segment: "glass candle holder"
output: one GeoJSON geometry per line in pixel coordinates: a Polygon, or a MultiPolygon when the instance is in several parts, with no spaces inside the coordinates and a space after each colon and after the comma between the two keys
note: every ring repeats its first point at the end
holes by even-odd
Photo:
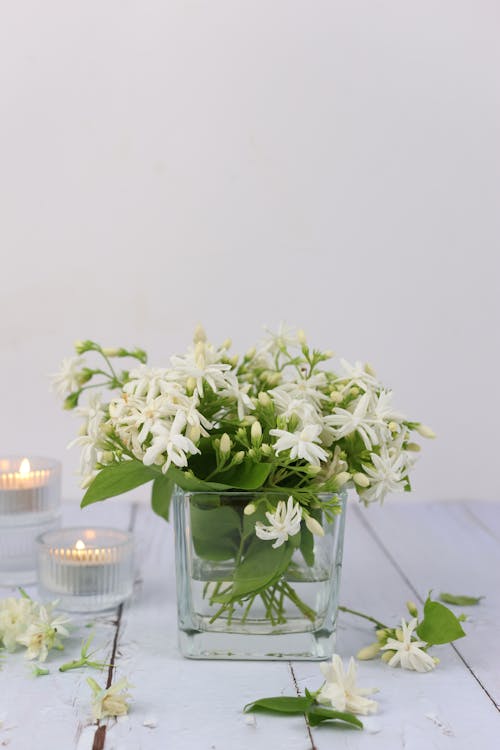
{"type": "Polygon", "coordinates": [[[133,548],[133,537],[129,532],[108,528],[75,528],[58,529],[41,534],[38,539],[38,579],[39,593],[43,599],[57,599],[59,608],[67,611],[80,612],[90,612],[103,611],[115,607],[132,595],[134,575],[133,548]]]}
{"type": "Polygon", "coordinates": [[[36,581],[36,548],[35,541],[41,532],[58,527],[60,523],[60,496],[61,468],[59,462],[46,458],[13,456],[0,459],[0,585],[25,585],[36,581]]]}

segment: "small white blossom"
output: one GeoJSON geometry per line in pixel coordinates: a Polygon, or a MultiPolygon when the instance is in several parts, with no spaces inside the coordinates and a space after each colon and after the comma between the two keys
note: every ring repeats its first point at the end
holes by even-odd
{"type": "Polygon", "coordinates": [[[289,496],[287,503],[279,500],[275,513],[266,512],[266,517],[271,525],[266,526],[261,522],[256,522],[255,527],[255,532],[258,538],[265,540],[276,540],[272,547],[277,548],[286,542],[290,536],[296,535],[300,530],[302,515],[302,509],[299,503],[294,503],[293,497],[289,496]]]}
{"type": "Polygon", "coordinates": [[[60,371],[52,377],[52,384],[57,393],[61,398],[65,398],[69,394],[79,390],[81,383],[81,369],[83,365],[83,359],[80,357],[63,358],[60,371]]]}
{"type": "Polygon", "coordinates": [[[336,407],[332,414],[325,417],[324,422],[335,429],[335,437],[338,439],[356,432],[360,435],[367,450],[369,450],[378,443],[378,437],[373,427],[373,421],[368,412],[371,400],[371,393],[366,393],[356,401],[353,410],[336,407]]]}
{"type": "Polygon", "coordinates": [[[182,430],[186,427],[186,417],[180,410],[171,424],[164,422],[159,422],[154,425],[152,429],[153,439],[151,445],[146,451],[143,458],[143,463],[147,466],[154,464],[159,457],[166,452],[167,458],[161,470],[166,472],[172,463],[179,467],[187,467],[187,454],[193,455],[200,452],[199,450],[189,438],[182,434],[182,430]]]}
{"type": "Polygon", "coordinates": [[[328,456],[327,452],[318,444],[320,441],[319,436],[321,432],[321,426],[317,425],[308,425],[298,432],[294,433],[279,429],[271,429],[270,434],[279,438],[273,446],[277,456],[282,451],[290,450],[290,459],[304,459],[314,466],[319,466],[321,461],[325,461],[328,456]]]}
{"type": "Polygon", "coordinates": [[[25,654],[27,659],[37,659],[42,662],[46,660],[48,653],[52,648],[60,645],[59,636],[67,637],[69,634],[65,626],[69,621],[69,617],[62,615],[52,618],[51,605],[39,607],[36,617],[28,627],[24,634],[17,637],[17,642],[25,646],[27,650],[25,654]]]}
{"type": "Polygon", "coordinates": [[[379,455],[371,452],[370,457],[373,465],[364,464],[363,468],[370,481],[370,487],[363,490],[361,496],[364,501],[369,503],[383,500],[386,495],[390,492],[399,492],[404,491],[406,483],[405,477],[407,472],[407,466],[406,462],[407,454],[403,452],[390,451],[387,447],[383,447],[379,455]]]}
{"type": "Polygon", "coordinates": [[[375,713],[378,708],[378,702],[365,697],[377,692],[377,688],[360,688],[356,686],[357,667],[355,660],[351,657],[346,673],[340,655],[334,654],[330,663],[320,663],[320,668],[325,678],[325,682],[317,697],[319,703],[330,705],[338,711],[364,715],[375,713]]]}
{"type": "Polygon", "coordinates": [[[0,641],[7,651],[14,651],[17,644],[17,639],[25,633],[31,623],[36,612],[36,608],[34,604],[30,599],[24,598],[19,598],[9,597],[4,599],[0,600],[0,641]]]}
{"type": "Polygon", "coordinates": [[[352,365],[344,359],[340,359],[340,363],[344,373],[343,377],[338,380],[342,380],[342,389],[344,392],[348,390],[352,387],[358,387],[365,391],[370,391],[378,386],[378,382],[371,369],[371,368],[359,361],[352,365]]]}
{"type": "Polygon", "coordinates": [[[131,697],[128,690],[131,686],[127,679],[123,678],[107,689],[103,688],[92,678],[87,678],[87,681],[92,691],[92,699],[91,706],[93,719],[96,721],[101,720],[107,717],[114,717],[123,716],[127,714],[129,707],[129,701],[131,697]]]}
{"type": "Polygon", "coordinates": [[[408,623],[402,618],[401,630],[398,633],[398,639],[389,638],[381,650],[396,651],[388,662],[389,666],[394,667],[400,665],[403,669],[412,670],[420,672],[427,672],[435,669],[436,661],[420,647],[428,645],[424,642],[416,639],[412,640],[412,635],[417,625],[417,619],[415,618],[408,623]]]}

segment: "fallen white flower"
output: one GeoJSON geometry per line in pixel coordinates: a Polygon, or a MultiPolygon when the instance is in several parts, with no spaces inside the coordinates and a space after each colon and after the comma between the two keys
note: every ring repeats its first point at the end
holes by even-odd
{"type": "Polygon", "coordinates": [[[346,673],[340,655],[334,654],[330,663],[321,663],[320,668],[326,680],[317,697],[319,703],[330,705],[335,709],[342,712],[346,711],[356,714],[364,715],[375,713],[378,709],[378,702],[365,697],[377,692],[377,688],[357,688],[356,681],[357,666],[353,657],[351,657],[346,673]]]}
{"type": "Polygon", "coordinates": [[[93,719],[96,721],[108,717],[114,717],[123,716],[127,714],[129,707],[130,694],[128,693],[128,689],[131,685],[125,677],[106,689],[102,688],[93,678],[87,678],[87,681],[93,693],[91,706],[93,719]]]}
{"type": "Polygon", "coordinates": [[[412,635],[417,625],[416,617],[407,624],[403,617],[401,629],[397,634],[398,639],[389,638],[386,643],[381,649],[395,652],[388,662],[388,666],[395,667],[399,665],[404,669],[420,672],[427,672],[433,670],[436,665],[436,661],[420,647],[426,646],[426,642],[416,639],[412,641],[412,635]]]}

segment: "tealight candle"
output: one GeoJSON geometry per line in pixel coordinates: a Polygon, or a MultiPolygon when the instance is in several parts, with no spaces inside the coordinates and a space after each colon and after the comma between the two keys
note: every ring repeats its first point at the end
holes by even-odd
{"type": "Polygon", "coordinates": [[[43,533],[38,539],[38,582],[40,593],[44,599],[59,599],[59,607],[68,611],[83,612],[94,612],[113,608],[128,598],[132,594],[134,573],[133,564],[133,539],[131,533],[109,528],[68,528],[43,533]]]}
{"type": "Polygon", "coordinates": [[[44,531],[57,527],[60,522],[60,481],[61,477],[60,464],[55,460],[36,457],[0,457],[0,585],[24,585],[36,581],[36,557],[35,538],[44,531]]]}

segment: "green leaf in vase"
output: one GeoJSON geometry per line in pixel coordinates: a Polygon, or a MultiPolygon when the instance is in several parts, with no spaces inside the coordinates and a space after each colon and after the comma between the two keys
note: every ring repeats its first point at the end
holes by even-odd
{"type": "Polygon", "coordinates": [[[223,603],[233,601],[263,590],[271,583],[278,580],[283,574],[288,566],[294,551],[291,544],[286,543],[275,549],[269,542],[255,538],[251,543],[242,562],[236,567],[233,580],[233,584],[229,592],[221,595],[213,600],[223,603]]]}
{"type": "Polygon", "coordinates": [[[214,475],[215,480],[236,489],[249,490],[256,490],[262,487],[266,481],[272,469],[272,464],[261,463],[257,463],[247,460],[232,468],[214,475]]]}
{"type": "MultiPolygon", "coordinates": [[[[199,507],[196,500],[191,500],[190,512],[193,544],[196,554],[202,559],[214,561],[221,561],[234,558],[238,550],[241,533],[241,517],[235,509],[227,505],[215,507],[199,507]]],[[[203,498],[199,499],[203,504],[203,498]]]]}

